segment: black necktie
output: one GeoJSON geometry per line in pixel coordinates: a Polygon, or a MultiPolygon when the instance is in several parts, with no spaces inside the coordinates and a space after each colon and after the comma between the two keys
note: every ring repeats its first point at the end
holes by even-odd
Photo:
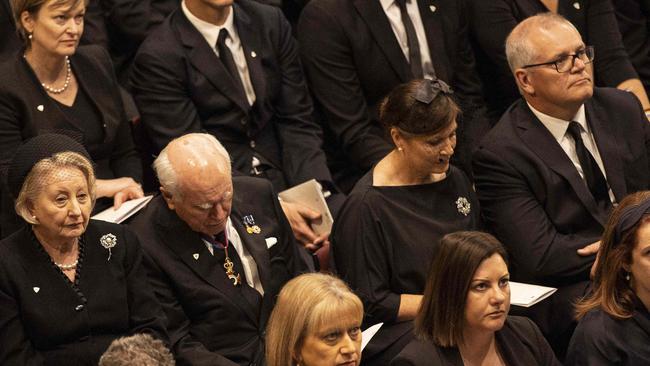
{"type": "MultiPolygon", "coordinates": [[[[400,10],[401,16],[407,35],[407,42],[409,49],[409,64],[414,78],[422,78],[423,74],[421,58],[419,45],[417,35],[413,24],[406,8],[406,0],[395,0],[400,10]]],[[[409,0],[413,2],[417,0],[409,0]]]]}
{"type": "Polygon", "coordinates": [[[247,100],[247,99],[244,87],[238,71],[238,69],[230,50],[226,45],[226,39],[228,36],[228,31],[224,28],[222,28],[219,33],[217,42],[216,46],[218,51],[220,60],[230,75],[241,97],[247,100]]]}
{"type": "Polygon", "coordinates": [[[586,181],[589,189],[597,202],[603,204],[607,207],[611,204],[606,181],[599,167],[591,153],[587,149],[585,146],[581,136],[581,125],[573,120],[569,125],[568,130],[569,134],[574,138],[576,151],[586,181]]]}

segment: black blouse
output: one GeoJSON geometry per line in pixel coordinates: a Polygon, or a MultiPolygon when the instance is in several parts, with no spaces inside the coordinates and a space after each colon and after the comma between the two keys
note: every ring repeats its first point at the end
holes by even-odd
{"type": "Polygon", "coordinates": [[[588,313],[580,321],[571,339],[565,365],[570,366],[576,365],[595,366],[626,365],[632,366],[639,365],[650,365],[650,313],[640,301],[636,299],[634,315],[630,318],[621,320],[612,317],[600,309],[595,309],[588,313]]]}

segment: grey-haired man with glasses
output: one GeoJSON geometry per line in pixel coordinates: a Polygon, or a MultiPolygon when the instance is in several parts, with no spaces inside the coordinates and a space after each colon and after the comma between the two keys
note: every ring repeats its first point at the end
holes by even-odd
{"type": "Polygon", "coordinates": [[[561,359],[574,327],[572,302],[585,293],[589,282],[590,272],[600,245],[600,238],[610,210],[628,194],[649,188],[650,176],[648,148],[650,141],[650,127],[639,101],[631,93],[611,88],[594,88],[592,63],[598,62],[593,48],[584,44],[579,33],[572,24],[558,14],[546,13],[526,19],[513,30],[506,42],[506,55],[522,97],[505,112],[499,122],[483,140],[473,159],[476,187],[486,224],[509,249],[514,280],[559,288],[558,292],[546,300],[534,306],[527,315],[537,322],[561,359]]]}

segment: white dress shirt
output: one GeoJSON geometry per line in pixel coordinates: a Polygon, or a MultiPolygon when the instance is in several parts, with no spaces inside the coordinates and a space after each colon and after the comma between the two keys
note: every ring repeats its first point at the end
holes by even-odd
{"type": "MultiPolygon", "coordinates": [[[[576,168],[581,177],[584,179],[584,173],[577,155],[574,140],[568,132],[569,122],[574,121],[580,124],[581,128],[581,136],[586,149],[590,152],[597,164],[607,182],[605,167],[586,118],[584,105],[582,105],[571,121],[567,121],[556,118],[545,114],[537,110],[528,103],[529,108],[549,131],[553,136],[570,159],[576,168]]],[[[609,196],[611,202],[615,204],[615,197],[607,181],[609,196]]]]}
{"type": "MultiPolygon", "coordinates": [[[[435,75],[425,31],[418,7],[417,0],[407,0],[406,8],[415,30],[418,40],[424,78],[432,79],[435,75]]],[[[397,40],[407,60],[409,60],[409,53],[408,40],[405,28],[401,18],[401,13],[398,4],[393,0],[380,0],[381,5],[388,19],[397,40]]]]}
{"type": "Polygon", "coordinates": [[[223,25],[218,26],[202,20],[198,18],[190,12],[183,0],[181,4],[182,11],[188,19],[203,36],[212,50],[213,50],[218,57],[219,53],[216,44],[220,30],[224,28],[229,32],[225,42],[226,46],[230,49],[246,94],[248,102],[252,106],[256,99],[255,93],[250,78],[244,51],[234,23],[234,8],[230,6],[229,14],[223,25]]]}
{"type": "MultiPolygon", "coordinates": [[[[230,217],[228,217],[226,225],[226,231],[229,244],[233,246],[237,252],[241,261],[246,279],[248,285],[258,291],[263,297],[264,292],[255,260],[243,245],[239,234],[232,224],[230,217]]],[[[214,250],[211,243],[205,240],[203,240],[207,248],[212,255],[214,255],[214,250]]]]}

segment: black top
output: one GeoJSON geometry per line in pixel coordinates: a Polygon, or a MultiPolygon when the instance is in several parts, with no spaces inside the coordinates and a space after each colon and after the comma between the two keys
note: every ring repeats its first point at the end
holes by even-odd
{"type": "Polygon", "coordinates": [[[148,284],[139,243],[131,231],[122,226],[91,220],[80,244],[79,265],[74,283],[70,281],[52,261],[27,227],[0,242],[0,345],[0,365],[96,365],[100,356],[115,338],[136,333],[146,332],[167,342],[167,335],[164,327],[162,310],[148,284]],[[114,234],[117,244],[109,251],[101,244],[107,234],[114,234]]]}
{"type": "MultiPolygon", "coordinates": [[[[548,344],[535,324],[529,319],[524,317],[508,316],[503,328],[495,333],[497,347],[506,365],[511,366],[560,365],[548,344]]],[[[391,362],[390,366],[419,366],[455,365],[462,366],[463,362],[457,347],[451,347],[447,348],[438,346],[431,342],[415,339],[405,347],[403,351],[391,362]]]]}
{"type": "MultiPolygon", "coordinates": [[[[477,67],[483,83],[484,93],[493,119],[498,119],[508,106],[521,97],[520,96],[505,57],[505,41],[507,36],[519,22],[531,16],[549,11],[540,0],[471,0],[470,4],[472,17],[472,34],[477,61],[477,67]]],[[[595,46],[595,60],[594,64],[595,82],[597,86],[615,87],[625,80],[638,77],[628,57],[622,42],[613,8],[609,0],[559,0],[557,13],[568,19],[578,30],[585,44],[595,46]]]]}
{"type": "MultiPolygon", "coordinates": [[[[452,166],[444,180],[427,184],[407,186],[372,186],[373,171],[369,172],[357,183],[335,221],[331,237],[334,257],[338,272],[350,285],[363,301],[366,314],[364,324],[368,326],[380,322],[385,322],[376,339],[381,340],[381,333],[390,332],[389,324],[395,322],[399,307],[401,294],[423,294],[429,265],[436,252],[438,242],[445,234],[461,230],[479,229],[479,205],[469,180],[463,172],[452,166]]],[[[410,326],[400,330],[398,337],[408,331],[410,326]]]]}
{"type": "Polygon", "coordinates": [[[99,121],[101,121],[101,116],[90,100],[83,88],[79,88],[78,92],[72,106],[68,106],[55,100],[56,103],[68,120],[76,121],[80,124],[85,124],[84,137],[84,142],[88,149],[92,159],[98,160],[110,157],[108,156],[102,156],[101,151],[97,151],[96,147],[101,145],[104,139],[104,132],[99,121]],[[88,123],[88,121],[93,121],[97,123],[88,123]]]}
{"type": "Polygon", "coordinates": [[[565,365],[569,366],[574,365],[604,366],[617,365],[650,365],[650,314],[643,304],[637,299],[634,313],[631,318],[622,320],[615,319],[600,309],[596,309],[586,314],[584,318],[580,321],[571,339],[565,365]]]}

